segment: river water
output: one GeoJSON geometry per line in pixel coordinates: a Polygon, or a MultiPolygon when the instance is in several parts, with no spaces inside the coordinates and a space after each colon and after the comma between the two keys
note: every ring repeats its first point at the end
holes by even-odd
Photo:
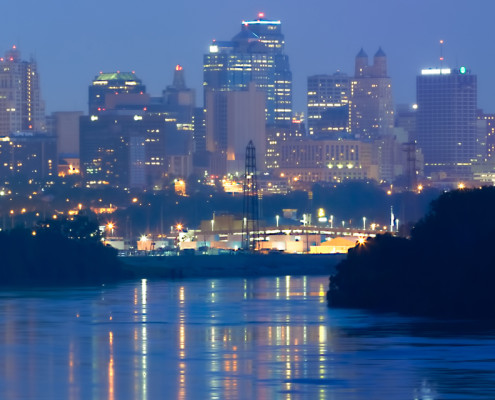
{"type": "Polygon", "coordinates": [[[370,313],[358,310],[329,309],[326,304],[327,277],[264,277],[253,279],[214,279],[171,281],[138,281],[103,287],[1,292],[0,300],[0,400],[33,399],[95,400],[158,399],[378,399],[382,400],[495,399],[495,332],[494,328],[466,323],[439,322],[370,313]]]}

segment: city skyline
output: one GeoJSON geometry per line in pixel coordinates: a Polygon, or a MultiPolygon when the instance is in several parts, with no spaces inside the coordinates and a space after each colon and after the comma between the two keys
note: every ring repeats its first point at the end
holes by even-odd
{"type": "Polygon", "coordinates": [[[55,0],[44,4],[26,0],[5,4],[4,9],[9,17],[0,29],[0,46],[6,50],[17,44],[24,60],[35,56],[40,73],[42,94],[48,112],[87,109],[86,87],[99,71],[136,71],[151,95],[157,95],[172,81],[174,65],[184,65],[187,86],[196,89],[197,103],[201,103],[202,57],[212,40],[232,37],[238,30],[242,20],[255,18],[259,12],[264,12],[267,18],[281,20],[286,40],[286,54],[290,56],[294,85],[294,111],[306,111],[306,83],[308,75],[331,74],[338,70],[351,74],[355,56],[361,47],[372,54],[380,45],[388,56],[389,74],[393,81],[395,104],[415,102],[415,79],[421,69],[438,65],[440,53],[439,39],[445,39],[444,64],[452,67],[465,65],[479,76],[479,106],[487,112],[495,111],[495,101],[491,94],[495,89],[495,79],[489,67],[495,63],[495,55],[486,50],[491,42],[487,27],[495,5],[477,0],[468,7],[459,1],[439,1],[432,4],[423,0],[402,4],[389,0],[380,0],[372,4],[359,0],[338,4],[317,0],[305,7],[276,0],[268,4],[257,0],[248,4],[231,4],[218,0],[205,3],[193,1],[165,5],[152,0],[142,5],[142,14],[134,18],[136,6],[128,1],[98,3],[93,0],[80,4],[68,4],[55,0]],[[477,5],[484,10],[480,14],[477,5]]]}

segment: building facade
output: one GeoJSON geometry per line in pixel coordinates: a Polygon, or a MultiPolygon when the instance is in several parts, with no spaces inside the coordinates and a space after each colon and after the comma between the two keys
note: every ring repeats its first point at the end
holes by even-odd
{"type": "MultiPolygon", "coordinates": [[[[82,116],[80,122],[80,148],[81,172],[87,185],[94,185],[107,184],[111,186],[129,188],[135,187],[139,188],[162,187],[165,178],[170,171],[172,162],[175,170],[180,164],[177,159],[178,155],[190,159],[188,137],[178,133],[175,122],[166,121],[164,117],[147,114],[122,115],[116,114],[104,114],[100,115],[82,116]]],[[[191,171],[177,171],[182,176],[187,176],[191,171]]],[[[182,164],[190,168],[191,164],[186,162],[182,164]]]]}
{"type": "Polygon", "coordinates": [[[292,182],[339,182],[350,180],[377,179],[378,170],[376,165],[372,165],[372,144],[361,141],[354,140],[304,139],[306,140],[293,140],[285,142],[281,147],[281,158],[280,167],[277,171],[277,175],[285,178],[292,182]]]}
{"type": "Polygon", "coordinates": [[[146,88],[134,72],[118,72],[101,73],[96,76],[89,87],[89,114],[96,114],[111,109],[122,108],[145,108],[149,103],[149,97],[146,93],[146,88]]]}
{"type": "Polygon", "coordinates": [[[307,110],[308,132],[310,136],[322,136],[336,139],[341,136],[344,136],[350,131],[349,122],[350,78],[345,73],[337,72],[332,75],[317,75],[308,77],[307,84],[307,110]]]}
{"type": "Polygon", "coordinates": [[[45,133],[35,132],[17,132],[7,136],[0,137],[0,175],[5,179],[18,179],[35,182],[39,183],[54,178],[57,174],[57,148],[56,137],[45,133]]]}
{"type": "Polygon", "coordinates": [[[351,131],[354,136],[366,139],[375,139],[384,135],[390,134],[394,126],[394,105],[393,101],[391,80],[388,76],[387,71],[387,59],[385,54],[380,47],[374,56],[372,65],[369,65],[367,55],[362,48],[355,60],[355,75],[351,82],[350,107],[350,121],[351,131]]]}
{"type": "Polygon", "coordinates": [[[252,81],[265,94],[266,114],[266,125],[289,126],[292,116],[292,75],[289,64],[289,58],[284,52],[285,43],[280,21],[265,19],[261,13],[256,20],[242,21],[241,30],[231,41],[213,41],[208,52],[204,57],[204,81],[205,99],[208,92],[217,91],[239,91],[246,90],[252,81]]]}
{"type": "Polygon", "coordinates": [[[207,149],[211,155],[211,173],[222,176],[227,173],[236,174],[244,174],[246,147],[251,140],[256,148],[257,169],[261,170],[265,169],[266,140],[265,111],[265,93],[258,89],[255,84],[251,83],[246,91],[224,91],[207,93],[206,102],[206,141],[207,149]]]}
{"type": "Polygon", "coordinates": [[[472,178],[471,166],[477,157],[477,77],[464,67],[454,69],[447,68],[433,69],[424,69],[417,78],[417,116],[416,141],[424,156],[425,174],[435,180],[444,179],[455,180],[472,178]]]}
{"type": "Polygon", "coordinates": [[[10,50],[6,52],[5,57],[0,58],[0,135],[6,136],[16,132],[42,132],[46,131],[46,127],[44,103],[41,98],[40,81],[36,62],[32,59],[29,61],[22,60],[19,50],[14,46],[10,50]]]}

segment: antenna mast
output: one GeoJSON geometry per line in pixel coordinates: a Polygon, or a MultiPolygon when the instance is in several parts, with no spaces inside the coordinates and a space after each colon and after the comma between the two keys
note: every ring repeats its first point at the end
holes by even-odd
{"type": "Polygon", "coordinates": [[[256,250],[259,243],[259,204],[257,178],[256,163],[256,155],[255,146],[251,140],[246,148],[245,169],[243,188],[243,216],[242,243],[245,250],[253,251],[256,250]]]}

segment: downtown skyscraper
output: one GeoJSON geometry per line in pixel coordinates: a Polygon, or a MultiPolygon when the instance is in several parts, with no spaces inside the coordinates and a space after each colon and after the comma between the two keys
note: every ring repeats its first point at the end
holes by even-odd
{"type": "Polygon", "coordinates": [[[213,41],[208,52],[204,57],[204,83],[205,97],[208,92],[227,91],[246,91],[251,82],[255,83],[258,88],[266,94],[266,126],[289,126],[292,116],[292,75],[289,64],[289,57],[284,53],[285,41],[280,20],[266,20],[263,14],[259,14],[258,19],[241,22],[241,31],[230,41],[213,41]]]}
{"type": "Polygon", "coordinates": [[[350,125],[352,133],[357,137],[365,139],[376,139],[390,134],[394,126],[394,105],[393,101],[391,80],[387,72],[387,59],[386,55],[380,47],[373,57],[373,65],[368,65],[368,56],[362,48],[355,60],[355,75],[351,82],[350,119],[350,125]]]}
{"type": "Polygon", "coordinates": [[[206,118],[206,136],[207,150],[210,156],[210,171],[217,175],[243,171],[245,151],[248,142],[252,140],[256,149],[259,169],[266,168],[265,156],[271,151],[267,147],[267,131],[278,130],[290,131],[292,117],[292,74],[290,69],[288,56],[284,54],[285,40],[281,30],[281,22],[277,20],[268,20],[261,13],[256,20],[242,21],[240,32],[229,41],[213,41],[204,59],[204,87],[206,118]]]}
{"type": "Polygon", "coordinates": [[[24,132],[42,132],[46,130],[46,125],[44,104],[41,98],[40,83],[36,62],[32,59],[28,61],[22,60],[20,52],[14,45],[10,50],[6,52],[5,57],[0,58],[0,135],[5,136],[15,133],[24,132]]]}
{"type": "Polygon", "coordinates": [[[332,75],[316,75],[308,77],[307,86],[308,127],[310,136],[314,135],[321,136],[328,138],[337,138],[349,132],[349,111],[350,89],[350,77],[343,73],[338,71],[332,75]]]}
{"type": "Polygon", "coordinates": [[[424,154],[425,174],[435,180],[459,180],[472,178],[472,165],[477,157],[477,77],[464,67],[454,69],[448,68],[441,68],[423,69],[417,79],[417,131],[416,138],[417,144],[424,154]]]}

